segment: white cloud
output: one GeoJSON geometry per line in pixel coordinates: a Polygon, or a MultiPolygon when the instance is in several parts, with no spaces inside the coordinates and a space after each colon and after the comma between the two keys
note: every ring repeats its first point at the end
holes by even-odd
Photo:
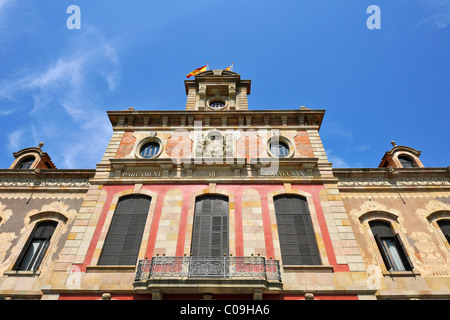
{"type": "Polygon", "coordinates": [[[333,123],[329,123],[326,128],[323,129],[324,135],[329,134],[327,135],[338,137],[343,139],[349,142],[353,141],[353,136],[352,132],[346,129],[341,127],[340,125],[333,123]]]}
{"type": "Polygon", "coordinates": [[[333,167],[338,168],[349,168],[350,166],[343,158],[337,155],[333,154],[333,150],[329,149],[330,150],[326,150],[328,160],[332,163],[333,167]]]}
{"type": "Polygon", "coordinates": [[[431,14],[417,23],[416,27],[418,27],[425,24],[429,24],[433,25],[438,29],[447,28],[450,24],[450,0],[418,0],[427,10],[431,12],[431,14]]]}
{"type": "Polygon", "coordinates": [[[94,28],[83,25],[83,31],[65,49],[66,54],[62,54],[54,59],[45,67],[37,67],[32,70],[24,70],[21,76],[5,77],[0,82],[0,98],[7,99],[14,101],[18,97],[27,95],[33,97],[34,105],[28,107],[30,116],[28,122],[23,122],[23,126],[8,136],[10,149],[16,149],[24,143],[32,145],[42,141],[46,143],[47,148],[54,148],[53,152],[47,149],[57,167],[78,168],[93,167],[100,159],[105,150],[112,131],[104,108],[99,101],[108,94],[116,89],[119,84],[119,57],[114,46],[103,38],[101,34],[94,28]]]}
{"type": "Polygon", "coordinates": [[[1,111],[0,112],[0,116],[4,116],[12,114],[14,111],[12,110],[3,110],[1,111]]]}
{"type": "Polygon", "coordinates": [[[22,139],[25,133],[25,130],[21,129],[18,129],[9,134],[8,135],[8,147],[10,151],[14,152],[19,151],[19,149],[21,146],[23,139],[22,139]]]}
{"type": "Polygon", "coordinates": [[[355,147],[352,149],[362,152],[369,150],[372,147],[369,145],[360,145],[355,147]]]}

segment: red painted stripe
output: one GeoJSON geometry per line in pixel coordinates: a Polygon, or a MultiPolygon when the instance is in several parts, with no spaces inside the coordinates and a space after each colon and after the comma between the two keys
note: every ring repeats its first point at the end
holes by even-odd
{"type": "MultiPolygon", "coordinates": [[[[180,218],[180,223],[177,241],[176,256],[182,256],[184,255],[186,236],[187,226],[188,216],[190,197],[190,193],[188,189],[187,191],[185,187],[182,190],[183,195],[183,199],[182,210],[180,218]]],[[[187,255],[190,253],[186,253],[187,255]]]]}
{"type": "MultiPolygon", "coordinates": [[[[348,265],[341,265],[337,263],[336,257],[330,236],[329,234],[319,196],[320,191],[324,189],[323,185],[316,185],[312,186],[307,186],[314,190],[312,193],[313,200],[322,236],[327,254],[328,259],[330,264],[333,265],[335,272],[344,272],[349,271],[348,265]]],[[[295,186],[300,189],[303,186],[295,186]]]]}
{"type": "Polygon", "coordinates": [[[260,193],[262,210],[263,226],[265,239],[266,255],[267,258],[271,258],[269,257],[275,258],[275,254],[274,250],[272,232],[272,228],[270,219],[270,215],[268,205],[267,195],[266,194],[262,195],[260,193]]]}
{"type": "Polygon", "coordinates": [[[116,193],[132,188],[135,186],[125,185],[122,186],[103,186],[103,190],[107,192],[107,198],[105,202],[103,207],[102,212],[97,223],[96,227],[84,261],[82,266],[85,271],[85,267],[91,264],[92,259],[102,230],[113,198],[116,193]]]}
{"type": "Polygon", "coordinates": [[[244,256],[244,249],[243,232],[242,209],[242,188],[240,188],[234,192],[235,206],[234,210],[235,220],[235,255],[238,256],[244,256]]]}
{"type": "Polygon", "coordinates": [[[151,226],[149,237],[147,245],[147,248],[145,256],[149,258],[153,257],[159,225],[162,209],[164,202],[164,198],[168,190],[167,188],[162,188],[161,192],[158,194],[158,198],[155,210],[152,221],[151,226]]]}

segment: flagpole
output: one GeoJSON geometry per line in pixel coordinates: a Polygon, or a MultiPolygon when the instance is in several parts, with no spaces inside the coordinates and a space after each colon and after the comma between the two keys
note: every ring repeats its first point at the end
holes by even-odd
{"type": "Polygon", "coordinates": [[[207,61],[207,66],[206,71],[210,70],[209,69],[209,63],[207,61]]]}
{"type": "Polygon", "coordinates": [[[233,71],[234,63],[233,61],[232,63],[232,67],[231,65],[230,71],[233,71]]]}

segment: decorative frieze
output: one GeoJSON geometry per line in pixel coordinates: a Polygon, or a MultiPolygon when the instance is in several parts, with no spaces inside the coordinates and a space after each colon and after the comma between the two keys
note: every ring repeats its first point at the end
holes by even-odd
{"type": "Polygon", "coordinates": [[[44,179],[40,180],[36,179],[0,179],[0,187],[89,187],[90,183],[88,179],[44,179]]]}
{"type": "Polygon", "coordinates": [[[338,185],[339,187],[358,186],[450,186],[450,180],[443,178],[396,178],[392,179],[382,178],[369,178],[351,179],[347,179],[339,179],[338,185]]]}

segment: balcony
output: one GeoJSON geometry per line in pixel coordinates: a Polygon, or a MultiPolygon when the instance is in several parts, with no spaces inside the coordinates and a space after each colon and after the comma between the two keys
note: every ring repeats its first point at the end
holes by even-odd
{"type": "Polygon", "coordinates": [[[175,257],[157,256],[149,260],[141,260],[138,265],[134,285],[135,289],[143,293],[158,290],[165,293],[242,293],[240,294],[268,291],[280,291],[282,286],[281,274],[278,260],[266,259],[260,256],[242,257],[186,257],[175,257]]]}

